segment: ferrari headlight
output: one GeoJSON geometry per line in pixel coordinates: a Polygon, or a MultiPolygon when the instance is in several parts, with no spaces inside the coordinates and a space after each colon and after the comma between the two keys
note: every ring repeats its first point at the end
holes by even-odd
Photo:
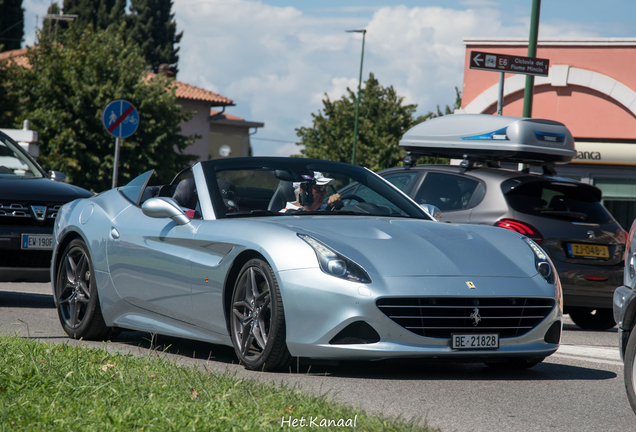
{"type": "Polygon", "coordinates": [[[329,275],[355,282],[364,283],[371,283],[370,276],[362,267],[346,257],[338,253],[320,241],[310,236],[298,233],[298,236],[313,248],[318,259],[321,270],[329,275]]]}
{"type": "Polygon", "coordinates": [[[532,240],[524,236],[523,239],[530,247],[533,251],[535,256],[535,265],[538,272],[548,283],[553,284],[555,283],[556,275],[556,271],[551,261],[545,252],[532,240]]]}

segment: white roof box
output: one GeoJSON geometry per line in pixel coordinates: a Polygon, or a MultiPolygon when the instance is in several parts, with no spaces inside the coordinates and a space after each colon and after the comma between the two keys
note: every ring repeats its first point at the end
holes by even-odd
{"type": "Polygon", "coordinates": [[[498,116],[483,114],[455,114],[430,119],[413,127],[403,135],[400,144],[409,154],[405,160],[405,165],[414,163],[418,156],[429,156],[466,159],[473,161],[496,161],[517,162],[535,165],[548,165],[568,163],[576,156],[574,140],[569,130],[561,123],[550,120],[519,117],[498,116]]]}

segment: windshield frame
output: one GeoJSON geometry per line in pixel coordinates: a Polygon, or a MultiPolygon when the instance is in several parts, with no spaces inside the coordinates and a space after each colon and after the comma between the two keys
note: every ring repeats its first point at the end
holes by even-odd
{"type": "MultiPolygon", "coordinates": [[[[220,219],[228,216],[217,182],[218,173],[232,170],[267,169],[271,171],[279,170],[287,172],[285,180],[296,182],[307,181],[301,176],[312,175],[314,171],[337,172],[345,174],[352,180],[368,186],[372,183],[371,189],[398,207],[407,216],[401,216],[415,219],[432,220],[426,212],[409,197],[389,182],[369,169],[346,163],[304,158],[260,157],[249,157],[247,158],[233,158],[212,160],[200,162],[205,178],[207,187],[215,212],[216,218],[220,219]]],[[[229,217],[258,217],[288,216],[290,214],[267,211],[257,211],[253,214],[229,215],[229,217]]],[[[369,214],[365,215],[334,211],[335,212],[322,212],[323,216],[343,215],[381,217],[379,215],[369,214]]],[[[321,215],[317,212],[306,212],[312,215],[321,215]]],[[[283,180],[280,176],[276,178],[283,180]]]]}

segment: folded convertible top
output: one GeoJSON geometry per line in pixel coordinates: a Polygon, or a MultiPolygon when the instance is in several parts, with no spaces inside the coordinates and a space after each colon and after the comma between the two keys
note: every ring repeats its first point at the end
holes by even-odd
{"type": "Polygon", "coordinates": [[[568,163],[576,156],[574,140],[570,132],[564,124],[552,120],[479,114],[456,114],[435,118],[416,125],[404,134],[399,144],[409,153],[404,165],[414,163],[418,156],[429,156],[453,158],[475,161],[517,162],[535,165],[548,165],[568,163]]]}

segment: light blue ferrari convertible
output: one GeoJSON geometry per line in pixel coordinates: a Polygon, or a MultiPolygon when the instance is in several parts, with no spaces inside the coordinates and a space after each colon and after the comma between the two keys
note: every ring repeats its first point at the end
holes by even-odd
{"type": "Polygon", "coordinates": [[[122,330],[133,329],[233,346],[240,361],[249,369],[270,371],[284,369],[295,359],[348,360],[375,360],[393,358],[433,358],[485,363],[493,367],[516,369],[530,368],[558,350],[562,326],[561,285],[549,257],[531,240],[513,231],[487,226],[446,224],[430,217],[439,215],[435,208],[422,208],[400,190],[400,176],[386,180],[367,169],[347,164],[299,158],[270,158],[252,157],[205,161],[180,172],[170,184],[154,184],[151,170],[132,180],[128,185],[64,205],[56,217],[51,278],[61,325],[70,337],[99,340],[115,337],[122,330]],[[345,192],[353,182],[360,184],[354,196],[345,192]]]}

